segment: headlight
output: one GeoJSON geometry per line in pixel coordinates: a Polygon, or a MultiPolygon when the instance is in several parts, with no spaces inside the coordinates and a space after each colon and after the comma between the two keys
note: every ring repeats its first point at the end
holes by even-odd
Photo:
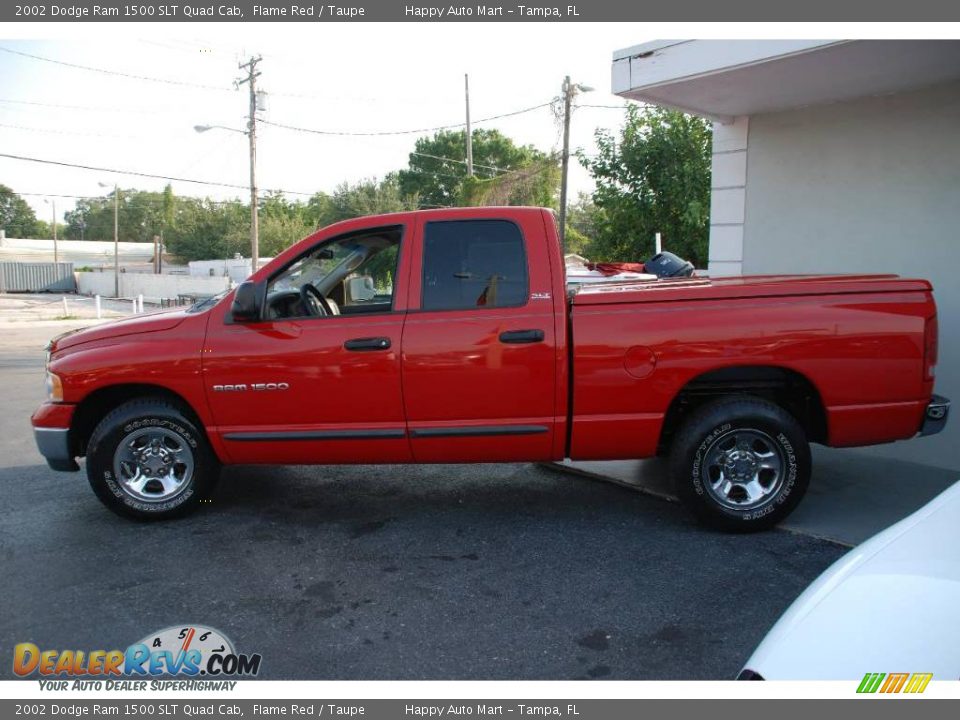
{"type": "Polygon", "coordinates": [[[63,391],[61,379],[55,374],[48,371],[46,374],[45,384],[48,398],[51,402],[63,402],[63,391]]]}

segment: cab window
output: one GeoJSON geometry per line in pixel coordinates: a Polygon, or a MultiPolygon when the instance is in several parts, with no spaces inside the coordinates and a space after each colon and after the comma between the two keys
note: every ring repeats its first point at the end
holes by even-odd
{"type": "Polygon", "coordinates": [[[517,225],[506,220],[469,220],[459,221],[430,222],[425,225],[424,244],[422,310],[488,309],[523,306],[528,298],[528,275],[523,237],[517,225]]]}

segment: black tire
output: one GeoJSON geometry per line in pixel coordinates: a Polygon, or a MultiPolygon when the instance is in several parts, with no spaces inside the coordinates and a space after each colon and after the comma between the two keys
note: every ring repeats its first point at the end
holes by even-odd
{"type": "Polygon", "coordinates": [[[736,396],[713,401],[697,409],[680,427],[674,438],[670,456],[670,471],[677,494],[683,503],[707,526],[730,532],[751,532],[770,528],[786,518],[797,506],[808,488],[811,471],[811,454],[805,432],[793,416],[773,403],[753,396],[736,396]]]}
{"type": "Polygon", "coordinates": [[[212,491],[219,476],[219,464],[208,443],[205,434],[189,416],[174,404],[159,398],[146,398],[127,402],[110,412],[95,428],[88,443],[86,464],[89,483],[97,497],[112,511],[122,516],[139,520],[161,520],[181,516],[194,510],[212,491]]]}

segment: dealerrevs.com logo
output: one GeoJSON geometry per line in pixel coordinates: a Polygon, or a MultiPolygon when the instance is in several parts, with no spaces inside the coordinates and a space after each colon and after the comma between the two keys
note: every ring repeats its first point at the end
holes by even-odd
{"type": "MultiPolygon", "coordinates": [[[[103,679],[112,686],[104,689],[125,689],[117,679],[155,678],[165,676],[195,679],[199,677],[220,679],[242,677],[255,677],[259,672],[262,658],[260,654],[243,654],[236,651],[233,644],[226,636],[215,629],[198,625],[172,626],[151,634],[122,650],[43,650],[35,644],[28,642],[17,644],[14,649],[13,672],[20,677],[60,678],[94,680],[103,679]]],[[[56,689],[65,689],[66,682],[61,682],[56,689]]]]}

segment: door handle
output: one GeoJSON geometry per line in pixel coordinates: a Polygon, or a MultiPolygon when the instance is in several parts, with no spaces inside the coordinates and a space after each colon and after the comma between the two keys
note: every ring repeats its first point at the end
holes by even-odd
{"type": "Polygon", "coordinates": [[[391,340],[386,337],[373,337],[371,338],[359,338],[348,340],[343,345],[344,349],[350,351],[372,351],[385,350],[391,348],[391,340]]]}
{"type": "Polygon", "coordinates": [[[528,329],[526,330],[507,331],[500,333],[499,338],[500,342],[508,344],[519,344],[541,342],[545,339],[544,331],[537,329],[528,329]]]}

